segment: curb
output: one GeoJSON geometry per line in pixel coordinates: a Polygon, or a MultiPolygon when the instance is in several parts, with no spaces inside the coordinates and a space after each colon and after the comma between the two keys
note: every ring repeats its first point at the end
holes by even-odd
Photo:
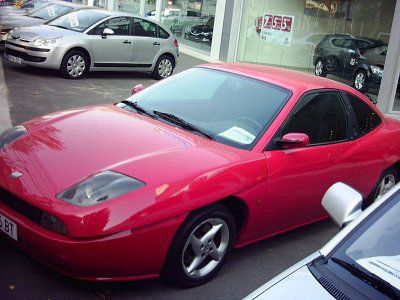
{"type": "Polygon", "coordinates": [[[1,132],[11,127],[12,125],[9,107],[8,96],[8,92],[7,87],[5,81],[4,73],[3,69],[2,60],[0,57],[0,132],[1,132]]]}

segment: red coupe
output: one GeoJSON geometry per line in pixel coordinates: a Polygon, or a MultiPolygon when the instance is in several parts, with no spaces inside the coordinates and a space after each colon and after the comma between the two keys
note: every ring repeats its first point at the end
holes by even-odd
{"type": "Polygon", "coordinates": [[[320,203],[325,191],[334,183],[340,181],[356,188],[372,201],[378,198],[397,182],[400,163],[400,122],[381,114],[366,96],[343,84],[301,73],[272,67],[241,64],[211,64],[190,69],[154,85],[117,104],[65,111],[38,118],[3,132],[0,136],[0,230],[19,247],[60,272],[83,280],[128,280],[158,277],[161,273],[174,283],[187,287],[199,285],[211,279],[220,269],[232,247],[239,247],[327,217],[320,203]]]}

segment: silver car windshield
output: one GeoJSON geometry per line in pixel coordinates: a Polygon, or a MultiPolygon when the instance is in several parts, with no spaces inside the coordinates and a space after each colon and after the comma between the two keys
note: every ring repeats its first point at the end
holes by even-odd
{"type": "Polygon", "coordinates": [[[34,11],[26,15],[32,18],[35,18],[47,20],[52,20],[73,10],[73,8],[69,6],[67,6],[56,4],[52,4],[50,5],[34,11]]]}
{"type": "Polygon", "coordinates": [[[193,68],[171,77],[132,96],[128,100],[136,103],[149,112],[153,112],[160,119],[183,120],[211,136],[216,141],[242,149],[251,149],[284,105],[291,95],[291,92],[283,88],[258,80],[225,72],[204,68],[193,68]]]}
{"type": "Polygon", "coordinates": [[[65,15],[50,22],[46,25],[54,26],[62,28],[79,32],[82,32],[94,24],[108,16],[107,14],[95,11],[89,10],[80,10],[65,15]]]}

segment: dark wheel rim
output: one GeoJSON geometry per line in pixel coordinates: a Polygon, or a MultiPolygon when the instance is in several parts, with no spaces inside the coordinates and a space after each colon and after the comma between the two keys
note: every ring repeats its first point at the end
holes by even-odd
{"type": "Polygon", "coordinates": [[[186,275],[192,278],[201,278],[211,273],[221,262],[228,248],[230,237],[229,228],[225,221],[219,218],[209,218],[196,227],[189,236],[184,246],[181,260],[183,269],[186,275]]]}
{"type": "Polygon", "coordinates": [[[387,174],[387,175],[383,177],[379,184],[375,194],[374,200],[376,200],[380,198],[392,188],[394,187],[396,183],[395,176],[392,174],[387,174]]]}
{"type": "Polygon", "coordinates": [[[337,67],[337,60],[334,58],[328,58],[327,57],[325,66],[328,71],[334,71],[337,67]]]}

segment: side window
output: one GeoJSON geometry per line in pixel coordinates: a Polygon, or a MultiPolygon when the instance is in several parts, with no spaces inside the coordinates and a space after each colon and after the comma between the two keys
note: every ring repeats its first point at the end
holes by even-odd
{"type": "Polygon", "coordinates": [[[358,41],[358,48],[363,49],[371,48],[373,45],[374,44],[365,41],[359,40],[358,41]]]}
{"type": "Polygon", "coordinates": [[[331,143],[346,140],[347,138],[347,118],[345,108],[337,92],[318,92],[304,96],[296,106],[290,120],[285,126],[283,130],[282,135],[289,133],[304,133],[308,135],[310,139],[310,144],[316,144],[331,143]]]}
{"type": "Polygon", "coordinates": [[[379,116],[365,103],[360,99],[350,94],[346,93],[347,96],[354,110],[359,127],[359,136],[366,134],[374,129],[381,124],[381,120],[379,116]]]}
{"type": "Polygon", "coordinates": [[[157,25],[151,22],[142,19],[136,18],[134,20],[133,26],[133,30],[132,34],[136,36],[155,37],[157,37],[157,25]]]}
{"type": "Polygon", "coordinates": [[[105,21],[97,26],[97,27],[91,30],[88,34],[93,35],[101,35],[103,32],[105,28],[109,28],[113,30],[115,35],[130,35],[130,18],[124,17],[116,17],[118,18],[113,18],[105,21]]]}
{"type": "Polygon", "coordinates": [[[352,39],[346,39],[343,45],[344,48],[351,49],[357,49],[358,47],[358,45],[356,41],[352,39]]]}
{"type": "Polygon", "coordinates": [[[337,47],[343,47],[344,39],[333,39],[332,42],[333,45],[337,47]]]}
{"type": "Polygon", "coordinates": [[[159,28],[159,37],[163,39],[168,39],[170,37],[169,33],[160,27],[159,28]]]}

